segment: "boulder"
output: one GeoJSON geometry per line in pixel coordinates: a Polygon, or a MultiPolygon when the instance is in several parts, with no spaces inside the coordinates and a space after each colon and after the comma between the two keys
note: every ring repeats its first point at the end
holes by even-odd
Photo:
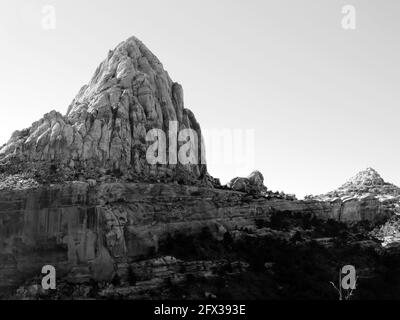
{"type": "Polygon", "coordinates": [[[228,187],[236,191],[261,195],[265,194],[267,192],[267,188],[264,185],[264,178],[262,174],[258,171],[254,171],[246,178],[241,177],[237,177],[233,179],[229,182],[228,187]]]}

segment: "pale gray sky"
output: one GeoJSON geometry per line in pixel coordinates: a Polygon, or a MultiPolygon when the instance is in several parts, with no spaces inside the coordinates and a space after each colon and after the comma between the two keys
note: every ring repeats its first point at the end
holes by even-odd
{"type": "MultiPolygon", "coordinates": [[[[139,37],[160,59],[173,80],[184,85],[186,106],[193,111],[203,128],[255,129],[256,138],[255,167],[263,173],[269,188],[299,195],[324,193],[337,187],[358,171],[370,166],[378,170],[385,179],[400,185],[400,152],[398,145],[400,135],[399,86],[400,64],[400,4],[399,0],[371,1],[307,0],[276,1],[258,0],[204,0],[200,1],[180,0],[141,1],[131,0],[95,1],[59,0],[2,0],[0,4],[0,37],[2,44],[0,55],[0,96],[1,100],[0,143],[6,142],[14,130],[26,127],[52,109],[65,113],[69,104],[82,85],[88,82],[97,66],[117,44],[132,35],[139,37]],[[348,4],[356,7],[356,30],[345,30],[341,27],[342,7],[348,4]],[[56,28],[48,31],[42,28],[42,7],[52,4],[56,11],[56,28]]],[[[209,172],[225,182],[239,172],[229,166],[209,166],[209,172]]]]}

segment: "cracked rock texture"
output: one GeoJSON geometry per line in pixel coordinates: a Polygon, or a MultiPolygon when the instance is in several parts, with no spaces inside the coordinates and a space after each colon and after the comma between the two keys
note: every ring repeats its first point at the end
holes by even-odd
{"type": "Polygon", "coordinates": [[[247,178],[241,177],[237,177],[231,180],[228,185],[231,189],[238,191],[263,195],[266,195],[267,189],[264,184],[264,178],[260,171],[253,171],[247,178]]]}
{"type": "Polygon", "coordinates": [[[384,220],[393,215],[400,214],[400,188],[392,184],[385,182],[378,172],[372,168],[368,168],[360,172],[350,179],[343,185],[336,190],[323,195],[306,197],[305,198],[322,201],[327,201],[336,205],[339,209],[337,214],[341,221],[345,221],[370,220],[371,218],[382,219],[384,220]]]}
{"type": "MultiPolygon", "coordinates": [[[[168,177],[172,180],[182,179],[186,181],[195,181],[205,177],[207,172],[205,165],[189,164],[150,165],[146,159],[146,152],[153,141],[146,141],[146,133],[152,129],[162,129],[166,133],[168,145],[176,143],[179,147],[187,141],[178,141],[178,137],[169,138],[168,134],[170,121],[178,121],[178,130],[193,129],[197,134],[200,141],[201,134],[200,127],[192,112],[185,108],[182,86],[171,79],[156,56],[137,38],[132,37],[117,46],[98,67],[88,85],[83,86],[69,107],[66,116],[52,110],[29,128],[21,131],[16,131],[8,142],[0,151],[0,162],[3,172],[12,169],[17,172],[25,170],[28,163],[45,169],[56,168],[65,172],[81,169],[84,172],[95,171],[99,174],[109,171],[127,176],[164,178],[168,177]]],[[[200,143],[192,149],[200,161],[205,152],[200,143]]]]}
{"type": "Polygon", "coordinates": [[[56,266],[59,276],[73,283],[87,282],[91,279],[98,281],[111,281],[116,273],[125,282],[130,268],[136,267],[136,262],[157,254],[159,249],[169,238],[177,233],[189,235],[200,234],[205,227],[216,241],[222,241],[227,231],[238,237],[250,230],[257,231],[257,221],[269,221],[271,214],[279,212],[290,212],[294,214],[309,214],[326,219],[335,207],[328,203],[313,201],[290,201],[283,199],[254,198],[245,193],[194,186],[169,184],[127,183],[105,183],[94,186],[86,182],[73,182],[27,190],[0,191],[0,289],[20,283],[26,278],[39,273],[43,265],[52,264],[56,266]]]}
{"type": "MultiPolygon", "coordinates": [[[[192,112],[184,107],[182,86],[172,81],[157,58],[137,39],[133,37],[115,47],[98,67],[91,81],[82,88],[69,107],[66,116],[53,110],[27,129],[15,132],[9,142],[0,149],[0,297],[9,297],[8,290],[20,286],[28,279],[38,279],[42,266],[50,264],[56,267],[58,280],[77,287],[77,298],[87,297],[88,292],[103,282],[107,283],[99,295],[106,297],[144,298],[148,289],[157,287],[167,279],[167,286],[193,274],[208,278],[225,269],[231,274],[240,273],[248,267],[244,261],[212,260],[205,259],[184,261],[168,255],[164,248],[177,243],[174,239],[184,235],[188,239],[207,230],[205,240],[213,244],[249,237],[257,238],[266,236],[287,241],[300,235],[298,227],[289,229],[280,219],[299,221],[308,216],[319,221],[331,219],[342,222],[379,221],[392,213],[392,208],[382,204],[381,190],[391,190],[389,201],[394,207],[400,193],[369,170],[335,193],[299,201],[293,196],[268,191],[261,173],[256,171],[246,178],[233,178],[228,188],[220,186],[218,180],[209,176],[205,164],[149,164],[145,155],[153,141],[146,141],[146,135],[151,129],[160,128],[167,134],[168,149],[176,143],[178,148],[186,142],[169,136],[170,122],[176,121],[179,130],[192,129],[201,137],[200,127],[192,112]],[[124,286],[115,288],[109,286],[116,278],[124,286]]],[[[41,293],[37,281],[27,289],[21,288],[18,294],[22,297],[41,293]]],[[[203,159],[205,151],[201,143],[192,151],[203,159]]]]}

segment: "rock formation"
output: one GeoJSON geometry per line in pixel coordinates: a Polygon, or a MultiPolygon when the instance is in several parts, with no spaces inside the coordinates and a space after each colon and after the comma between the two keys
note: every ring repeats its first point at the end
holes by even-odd
{"type": "Polygon", "coordinates": [[[94,185],[87,182],[73,182],[26,190],[0,191],[0,257],[3,261],[0,271],[0,286],[16,284],[46,264],[53,264],[57,267],[58,273],[73,282],[86,282],[91,279],[111,281],[117,273],[122,280],[127,279],[129,266],[135,262],[158,253],[159,248],[167,241],[168,237],[178,233],[189,235],[200,234],[205,227],[216,241],[222,241],[227,232],[236,237],[246,234],[251,230],[257,230],[256,223],[262,221],[269,221],[271,214],[282,212],[307,213],[317,217],[327,217],[333,208],[328,203],[291,201],[280,199],[253,198],[245,193],[194,186],[169,184],[129,183],[103,183],[94,185]]]}
{"type": "Polygon", "coordinates": [[[156,56],[138,39],[132,37],[117,46],[98,67],[88,85],[83,86],[69,107],[66,116],[52,110],[29,128],[21,131],[16,131],[8,142],[0,151],[1,171],[15,173],[34,170],[40,177],[52,171],[62,172],[61,180],[76,178],[76,171],[88,177],[99,177],[110,171],[123,177],[138,180],[145,178],[180,180],[186,183],[195,182],[206,177],[207,173],[205,164],[200,162],[205,152],[201,145],[201,129],[192,112],[184,106],[182,86],[171,79],[156,56]],[[147,133],[153,129],[162,129],[166,134],[168,151],[176,145],[178,148],[187,142],[177,136],[169,137],[171,121],[179,132],[185,129],[193,129],[197,134],[199,143],[191,151],[199,158],[197,163],[181,164],[175,160],[166,164],[149,164],[146,160],[146,152],[156,139],[146,139],[147,133]]]}
{"type": "MultiPolygon", "coordinates": [[[[394,186],[387,184],[371,170],[356,177],[337,191],[326,195],[300,201],[293,196],[267,191],[262,173],[256,171],[246,178],[234,178],[227,188],[221,187],[218,180],[210,177],[204,162],[149,164],[147,157],[148,148],[156,142],[154,134],[147,135],[154,129],[161,129],[166,133],[168,161],[172,150],[186,144],[187,140],[171,134],[171,123],[177,130],[192,129],[201,139],[201,129],[192,112],[184,107],[182,86],[172,81],[157,58],[137,39],[132,37],[115,48],[99,66],[89,84],[82,88],[69,107],[66,116],[53,110],[27,129],[15,132],[0,152],[0,297],[8,297],[7,290],[22,286],[16,293],[19,298],[50,294],[40,289],[37,279],[42,267],[49,264],[56,266],[59,286],[77,285],[76,298],[85,298],[93,288],[106,284],[94,297],[143,298],[151,290],[196,277],[209,278],[228,270],[229,276],[248,270],[249,262],[229,258],[237,252],[230,253],[227,258],[179,259],[171,255],[200,235],[207,234],[201,239],[212,247],[233,248],[233,243],[245,237],[249,243],[263,238],[262,249],[272,241],[297,245],[305,237],[305,245],[321,234],[313,227],[332,223],[335,228],[343,222],[375,221],[385,217],[392,212],[387,205],[383,206],[382,190],[388,191],[392,201],[399,196],[394,186]],[[25,289],[26,280],[32,284],[25,289]]],[[[203,159],[206,151],[200,143],[191,145],[190,152],[203,159]]],[[[262,261],[263,274],[272,273],[274,262],[262,261]]],[[[250,262],[258,259],[259,251],[255,258],[250,256],[250,262]]],[[[193,254],[193,250],[186,250],[186,256],[193,254]]],[[[204,297],[214,297],[208,291],[204,297]]],[[[251,247],[242,251],[251,251],[251,247]]]]}
{"type": "Polygon", "coordinates": [[[373,219],[384,220],[394,214],[400,214],[400,188],[384,181],[377,171],[371,168],[367,168],[366,170],[362,171],[357,174],[336,190],[323,195],[305,197],[308,199],[318,200],[337,204],[340,208],[338,214],[343,221],[354,221],[366,219],[373,219]]]}
{"type": "Polygon", "coordinates": [[[236,191],[239,191],[248,193],[252,193],[261,195],[265,195],[267,189],[264,185],[264,178],[262,174],[258,171],[254,171],[246,178],[241,177],[237,177],[233,179],[229,182],[228,187],[236,191]]]}

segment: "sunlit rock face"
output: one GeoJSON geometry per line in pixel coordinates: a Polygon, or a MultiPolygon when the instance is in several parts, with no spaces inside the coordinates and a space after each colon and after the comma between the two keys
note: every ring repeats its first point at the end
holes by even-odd
{"type": "Polygon", "coordinates": [[[98,67],[89,83],[81,89],[69,107],[66,116],[52,110],[29,128],[21,131],[16,131],[8,142],[0,151],[0,163],[17,172],[24,171],[27,163],[46,168],[52,167],[65,173],[81,170],[86,172],[92,171],[102,173],[109,171],[123,176],[146,177],[181,179],[188,181],[197,181],[207,174],[204,158],[205,151],[201,144],[201,129],[192,112],[184,107],[183,88],[171,79],[156,56],[137,38],[132,37],[117,46],[98,67]],[[197,163],[181,163],[177,161],[169,161],[170,148],[177,144],[176,149],[186,143],[185,138],[179,139],[178,135],[169,135],[171,122],[175,124],[178,133],[185,129],[193,129],[199,141],[191,150],[196,156],[197,163]],[[145,140],[147,133],[153,129],[162,129],[166,136],[166,163],[160,164],[149,163],[146,158],[146,153],[157,138],[145,140]]]}
{"type": "Polygon", "coordinates": [[[339,220],[347,222],[352,221],[370,220],[371,221],[383,221],[395,214],[400,214],[400,188],[384,181],[377,171],[371,168],[367,168],[348,180],[347,182],[337,189],[324,195],[314,196],[308,197],[312,199],[330,202],[335,204],[339,208],[337,214],[339,220]]]}

